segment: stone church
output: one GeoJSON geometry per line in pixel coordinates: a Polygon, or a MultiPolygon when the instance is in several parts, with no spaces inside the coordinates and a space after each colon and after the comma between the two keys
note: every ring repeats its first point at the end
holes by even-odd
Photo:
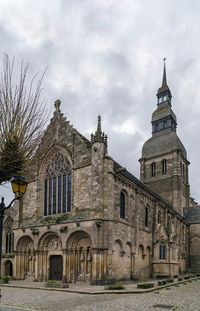
{"type": "Polygon", "coordinates": [[[200,209],[190,196],[190,188],[188,178],[188,168],[189,164],[185,148],[176,133],[177,121],[171,105],[172,96],[167,83],[165,65],[164,66],[162,84],[157,93],[157,107],[152,116],[152,137],[144,143],[140,160],[140,180],[109,156],[107,136],[102,132],[100,115],[98,119],[97,129],[89,140],[78,132],[62,114],[60,101],[56,100],[54,114],[44,134],[26,178],[30,181],[25,196],[7,211],[4,222],[3,241],[2,275],[11,275],[16,279],[29,279],[41,281],[54,280],[62,280],[66,282],[88,282],[92,284],[103,284],[120,280],[144,279],[150,277],[176,276],[182,273],[200,270],[200,230],[200,209]]]}

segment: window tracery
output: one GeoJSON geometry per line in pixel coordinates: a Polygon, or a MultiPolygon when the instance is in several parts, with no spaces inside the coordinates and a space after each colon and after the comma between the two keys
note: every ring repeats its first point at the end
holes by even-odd
{"type": "Polygon", "coordinates": [[[10,220],[7,225],[5,229],[6,244],[5,251],[7,253],[12,253],[14,250],[14,241],[13,224],[13,220],[10,220]]]}
{"type": "Polygon", "coordinates": [[[57,152],[52,159],[48,165],[46,171],[46,176],[44,184],[44,215],[48,215],[60,213],[71,212],[71,165],[68,159],[65,155],[60,152],[57,152]]]}

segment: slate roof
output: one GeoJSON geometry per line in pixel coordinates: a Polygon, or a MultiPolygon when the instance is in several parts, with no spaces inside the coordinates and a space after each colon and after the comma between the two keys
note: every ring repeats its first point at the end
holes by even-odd
{"type": "Polygon", "coordinates": [[[200,205],[197,205],[197,207],[192,207],[184,208],[183,210],[183,214],[186,220],[191,224],[199,224],[200,222],[200,205]]]}
{"type": "Polygon", "coordinates": [[[187,159],[187,155],[186,150],[176,133],[173,131],[169,131],[171,132],[160,133],[162,134],[153,136],[144,143],[142,150],[142,158],[149,158],[174,151],[179,149],[182,153],[185,159],[187,159]]]}

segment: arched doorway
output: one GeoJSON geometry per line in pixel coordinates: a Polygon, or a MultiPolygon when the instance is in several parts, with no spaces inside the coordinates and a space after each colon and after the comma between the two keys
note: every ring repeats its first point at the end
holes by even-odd
{"type": "Polygon", "coordinates": [[[64,276],[64,274],[63,276],[65,270],[66,260],[63,259],[64,254],[62,250],[62,243],[60,238],[57,234],[57,233],[51,231],[44,234],[40,239],[38,243],[38,252],[37,257],[38,255],[37,272],[37,279],[42,280],[40,281],[55,280],[62,280],[64,276]]]}
{"type": "Polygon", "coordinates": [[[67,242],[68,257],[67,262],[67,267],[68,281],[88,282],[91,280],[92,274],[92,258],[91,243],[91,239],[89,235],[85,232],[83,231],[76,231],[70,236],[67,242]]]}
{"type": "Polygon", "coordinates": [[[35,270],[35,254],[33,241],[31,237],[27,236],[22,236],[17,243],[16,249],[17,251],[17,255],[16,259],[17,263],[16,268],[16,277],[20,279],[23,279],[28,278],[32,279],[34,278],[35,270]]]}
{"type": "Polygon", "coordinates": [[[5,275],[8,275],[12,277],[13,275],[13,266],[11,261],[9,260],[5,262],[5,275]]]}
{"type": "Polygon", "coordinates": [[[63,276],[63,260],[61,255],[51,255],[50,258],[50,268],[49,279],[52,280],[62,280],[63,276]]]}

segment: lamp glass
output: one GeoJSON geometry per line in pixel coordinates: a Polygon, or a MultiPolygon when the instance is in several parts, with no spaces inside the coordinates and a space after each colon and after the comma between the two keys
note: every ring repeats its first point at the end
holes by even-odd
{"type": "Polygon", "coordinates": [[[27,182],[26,182],[25,178],[18,176],[20,177],[13,177],[11,181],[12,187],[12,189],[15,194],[15,195],[19,196],[23,195],[26,191],[27,186],[27,182]]]}

